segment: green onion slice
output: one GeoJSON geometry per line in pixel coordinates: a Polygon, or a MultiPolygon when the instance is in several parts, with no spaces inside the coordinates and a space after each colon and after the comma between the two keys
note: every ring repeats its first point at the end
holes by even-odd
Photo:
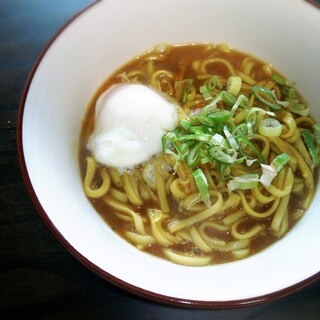
{"type": "Polygon", "coordinates": [[[257,187],[259,182],[259,175],[257,174],[246,174],[238,177],[235,177],[227,184],[229,191],[233,191],[237,189],[247,190],[248,189],[252,189],[257,187]]]}
{"type": "Polygon", "coordinates": [[[238,151],[239,147],[236,140],[232,135],[229,130],[227,126],[225,125],[223,129],[224,134],[228,141],[231,148],[238,151]]]}
{"type": "Polygon", "coordinates": [[[272,109],[277,110],[281,110],[282,108],[282,106],[278,105],[273,93],[268,89],[263,87],[257,86],[253,86],[251,89],[254,95],[259,101],[272,109]],[[263,95],[268,97],[269,98],[268,100],[263,97],[263,95]]]}
{"type": "Polygon", "coordinates": [[[199,158],[201,149],[203,145],[203,143],[197,143],[190,151],[187,156],[186,159],[186,163],[189,168],[193,168],[197,165],[199,158]]]}
{"type": "Polygon", "coordinates": [[[318,165],[319,163],[319,156],[318,154],[316,142],[314,137],[312,133],[308,130],[302,130],[301,133],[302,138],[311,156],[314,165],[318,165]]]}
{"type": "Polygon", "coordinates": [[[246,122],[250,122],[249,121],[253,123],[253,126],[256,122],[256,113],[258,113],[263,114],[261,115],[267,114],[271,116],[275,116],[275,113],[270,111],[267,111],[261,108],[257,107],[253,107],[249,109],[246,115],[246,122]]]}
{"type": "Polygon", "coordinates": [[[230,93],[228,91],[224,91],[223,97],[223,101],[230,106],[232,106],[236,103],[237,99],[230,93]]]}
{"type": "Polygon", "coordinates": [[[206,178],[201,168],[199,168],[192,172],[193,177],[198,188],[199,192],[201,196],[202,201],[206,204],[207,208],[211,206],[211,201],[208,188],[208,183],[206,178]]]}
{"type": "Polygon", "coordinates": [[[246,96],[242,95],[240,95],[237,99],[233,106],[232,107],[231,112],[232,114],[236,111],[239,106],[247,107],[246,106],[248,105],[249,101],[249,100],[246,96]]]}
{"type": "Polygon", "coordinates": [[[221,81],[220,81],[218,76],[214,75],[210,77],[207,82],[207,85],[206,85],[210,93],[212,91],[213,91],[217,86],[220,90],[222,87],[221,81]]]}
{"type": "Polygon", "coordinates": [[[271,78],[277,83],[283,86],[294,87],[295,85],[295,83],[293,82],[291,82],[286,79],[282,77],[277,74],[272,74],[271,78]]]}
{"type": "Polygon", "coordinates": [[[290,159],[290,156],[288,154],[284,153],[279,155],[270,163],[272,164],[270,165],[274,167],[276,172],[278,173],[287,163],[290,159]]]}
{"type": "Polygon", "coordinates": [[[184,134],[186,135],[182,135],[177,138],[176,141],[180,141],[181,142],[189,140],[195,140],[203,142],[205,142],[209,143],[211,141],[212,137],[210,134],[184,134]]]}
{"type": "Polygon", "coordinates": [[[277,74],[272,74],[271,78],[277,83],[281,85],[286,86],[287,84],[287,80],[284,78],[283,78],[277,74]]]}
{"type": "Polygon", "coordinates": [[[182,89],[182,99],[181,97],[182,104],[185,104],[187,102],[187,98],[194,81],[193,79],[183,79],[185,80],[177,81],[175,83],[175,90],[176,90],[181,87],[182,89]]]}
{"type": "Polygon", "coordinates": [[[180,122],[180,126],[186,130],[189,130],[192,125],[193,124],[189,121],[185,119],[181,119],[180,122]]]}
{"type": "Polygon", "coordinates": [[[216,111],[217,109],[217,103],[221,101],[223,99],[224,91],[220,91],[222,92],[218,93],[216,97],[207,105],[203,108],[201,112],[201,116],[205,116],[212,112],[216,111]]]}
{"type": "Polygon", "coordinates": [[[310,112],[310,107],[308,106],[306,106],[300,103],[291,101],[288,106],[288,109],[293,113],[303,116],[307,116],[310,112]]]}
{"type": "Polygon", "coordinates": [[[313,124],[314,133],[317,143],[320,144],[320,124],[315,124],[314,126],[313,124]]]}
{"type": "Polygon", "coordinates": [[[247,122],[247,133],[248,139],[254,138],[253,137],[253,126],[252,122],[247,122]]]}
{"type": "Polygon", "coordinates": [[[232,134],[235,138],[236,139],[237,139],[244,136],[247,132],[247,127],[246,123],[242,123],[240,124],[233,129],[232,134]]]}
{"type": "Polygon", "coordinates": [[[259,125],[258,131],[261,135],[269,137],[277,137],[281,135],[282,131],[282,126],[280,122],[276,119],[272,118],[266,118],[262,120],[259,125]]]}
{"type": "Polygon", "coordinates": [[[221,135],[218,133],[217,133],[213,135],[211,139],[211,144],[214,145],[219,146],[225,149],[227,149],[229,148],[229,144],[226,138],[221,135]]]}
{"type": "Polygon", "coordinates": [[[241,137],[238,140],[238,144],[240,149],[240,153],[245,157],[251,159],[256,159],[261,163],[265,163],[265,160],[263,156],[256,146],[250,141],[247,138],[241,137]],[[253,155],[248,154],[245,152],[248,147],[250,152],[251,149],[251,152],[255,153],[256,157],[251,156],[253,155]]]}
{"type": "Polygon", "coordinates": [[[241,77],[237,76],[230,76],[227,81],[227,91],[233,95],[234,96],[238,96],[239,92],[240,93],[242,81],[241,77]]]}
{"type": "Polygon", "coordinates": [[[213,98],[210,93],[206,85],[204,85],[200,87],[199,90],[201,94],[202,92],[203,97],[205,101],[211,100],[213,98]]]}
{"type": "Polygon", "coordinates": [[[237,160],[237,154],[235,150],[231,149],[227,149],[223,148],[220,146],[212,146],[206,151],[208,151],[208,155],[213,159],[219,162],[229,164],[235,163],[237,160]]]}
{"type": "Polygon", "coordinates": [[[228,120],[232,115],[230,111],[226,110],[220,110],[222,111],[217,111],[209,114],[207,117],[216,122],[223,122],[228,120]]]}
{"type": "Polygon", "coordinates": [[[174,157],[177,161],[181,161],[183,159],[183,155],[178,145],[174,142],[172,142],[167,134],[162,136],[162,153],[165,154],[170,154],[174,156],[174,157]],[[177,153],[176,153],[172,150],[174,147],[175,149],[177,153]]]}
{"type": "Polygon", "coordinates": [[[290,159],[289,155],[285,153],[279,155],[272,161],[270,165],[261,164],[262,172],[262,176],[260,177],[260,181],[264,186],[268,187],[281,169],[287,164],[290,159]]]}
{"type": "Polygon", "coordinates": [[[230,166],[229,164],[221,163],[220,164],[220,175],[222,180],[225,181],[230,179],[231,178],[230,171],[230,166]]]}

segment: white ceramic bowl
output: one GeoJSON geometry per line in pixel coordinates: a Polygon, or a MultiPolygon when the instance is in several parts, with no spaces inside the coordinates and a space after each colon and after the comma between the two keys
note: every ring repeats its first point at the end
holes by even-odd
{"type": "Polygon", "coordinates": [[[102,82],[117,68],[132,58],[159,43],[184,43],[197,42],[228,43],[234,48],[251,54],[273,64],[275,68],[297,82],[297,86],[312,106],[312,115],[320,121],[320,92],[319,88],[320,76],[320,11],[303,0],[259,0],[165,0],[157,1],[135,0],[100,1],[89,7],[63,28],[44,51],[35,66],[27,83],[20,107],[18,134],[18,142],[20,162],[25,181],[31,196],[40,214],[57,238],[83,263],[104,278],[140,295],[170,303],[207,307],[227,307],[259,302],[282,296],[319,279],[320,261],[320,217],[318,209],[320,205],[320,191],[316,196],[308,212],[292,231],[283,239],[264,251],[249,258],[228,264],[196,268],[176,265],[141,252],[115,234],[102,220],[89,203],[82,190],[78,161],[78,142],[80,127],[88,102],[102,82]]]}

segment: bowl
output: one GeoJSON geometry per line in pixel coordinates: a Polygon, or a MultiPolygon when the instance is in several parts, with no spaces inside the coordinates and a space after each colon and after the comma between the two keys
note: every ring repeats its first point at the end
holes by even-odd
{"type": "Polygon", "coordinates": [[[219,308],[246,305],[274,299],[293,292],[319,279],[320,275],[320,217],[319,213],[320,193],[318,188],[312,204],[303,218],[283,239],[256,255],[239,261],[220,265],[201,267],[190,267],[177,265],[141,252],[114,233],[94,210],[85,196],[82,187],[78,159],[78,145],[81,123],[90,100],[103,81],[120,66],[159,43],[227,43],[236,49],[250,54],[270,63],[288,78],[296,80],[298,89],[311,104],[313,118],[320,120],[319,62],[320,48],[320,11],[303,0],[280,1],[260,0],[258,5],[254,0],[164,0],[155,2],[140,0],[119,0],[115,1],[96,1],[63,27],[44,50],[35,65],[27,82],[21,101],[18,120],[18,144],[20,164],[26,186],[39,213],[52,232],[72,254],[91,270],[107,280],[135,294],[166,303],[195,307],[219,308]]]}

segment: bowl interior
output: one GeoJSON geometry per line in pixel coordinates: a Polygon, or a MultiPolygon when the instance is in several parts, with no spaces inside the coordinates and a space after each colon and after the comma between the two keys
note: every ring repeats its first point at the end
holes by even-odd
{"type": "Polygon", "coordinates": [[[320,204],[320,193],[318,192],[311,207],[303,218],[285,238],[261,253],[244,260],[223,265],[196,268],[180,266],[142,253],[116,235],[102,220],[89,204],[82,190],[78,161],[78,142],[81,124],[87,105],[98,87],[113,71],[137,55],[160,43],[197,43],[201,42],[226,43],[237,49],[251,54],[273,65],[276,69],[297,83],[297,87],[313,108],[312,115],[320,121],[320,109],[316,107],[320,100],[320,92],[318,88],[320,69],[318,62],[320,54],[320,12],[303,1],[295,0],[277,1],[259,0],[259,8],[254,0],[233,1],[229,0],[164,0],[156,2],[140,0],[119,0],[115,1],[101,1],[88,9],[64,29],[53,42],[40,62],[32,79],[24,106],[22,133],[23,153],[28,174],[34,193],[33,198],[41,203],[43,216],[73,252],[104,277],[128,286],[167,297],[181,300],[219,302],[252,299],[285,289],[314,275],[320,270],[320,256],[314,252],[320,252],[320,216],[316,209],[320,204]]]}

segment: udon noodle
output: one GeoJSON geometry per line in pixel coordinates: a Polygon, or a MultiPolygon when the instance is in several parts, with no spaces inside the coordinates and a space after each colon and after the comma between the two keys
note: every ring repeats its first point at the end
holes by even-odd
{"type": "Polygon", "coordinates": [[[223,45],[200,44],[171,46],[161,45],[129,62],[110,77],[101,87],[92,100],[82,126],[80,158],[84,191],[92,204],[114,231],[139,249],[179,264],[194,266],[224,263],[244,258],[263,250],[285,235],[303,215],[310,205],[315,191],[316,169],[319,148],[317,144],[320,129],[309,115],[309,107],[290,82],[285,79],[267,63],[223,45]],[[178,104],[179,127],[163,137],[163,152],[131,170],[123,171],[99,164],[85,146],[94,127],[94,107],[99,95],[114,83],[142,83],[162,92],[178,104]],[[271,181],[262,183],[261,177],[268,178],[269,169],[275,169],[271,181]],[[223,151],[227,142],[229,151],[223,151]]]}

